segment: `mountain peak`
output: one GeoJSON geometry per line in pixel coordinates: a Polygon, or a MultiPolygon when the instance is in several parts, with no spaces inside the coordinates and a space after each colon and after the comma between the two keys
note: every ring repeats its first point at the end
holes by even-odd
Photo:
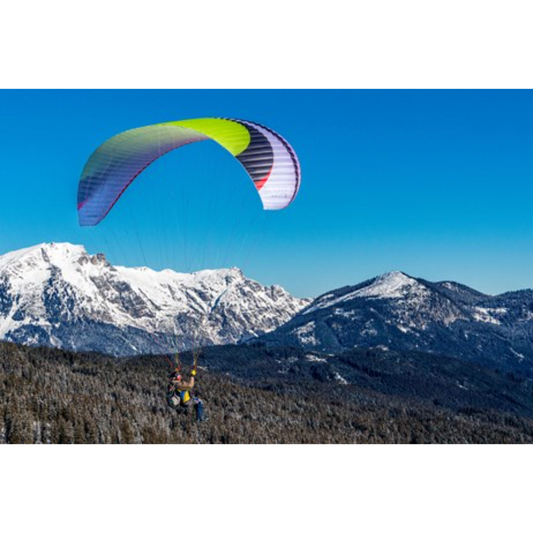
{"type": "Polygon", "coordinates": [[[202,344],[233,343],[271,331],[287,321],[309,303],[274,287],[267,287],[248,278],[237,268],[181,273],[170,270],[156,271],[146,267],[134,268],[112,266],[102,254],[90,255],[83,246],[66,243],[45,243],[0,256],[0,338],[28,344],[42,344],[81,350],[91,350],[124,355],[181,350],[202,344]]]}
{"type": "Polygon", "coordinates": [[[412,277],[402,272],[392,271],[354,286],[344,287],[322,295],[300,313],[273,333],[266,335],[263,340],[268,344],[291,346],[302,346],[329,353],[341,352],[355,348],[373,348],[381,346],[400,351],[423,351],[457,356],[473,362],[483,361],[494,366],[533,374],[533,348],[531,344],[533,333],[533,291],[517,292],[496,296],[485,295],[456,282],[432,282],[412,277]]]}
{"type": "Polygon", "coordinates": [[[356,291],[357,295],[361,297],[370,297],[370,296],[386,298],[398,298],[404,296],[404,290],[420,284],[417,280],[400,271],[391,271],[375,278],[370,285],[356,291]]]}
{"type": "Polygon", "coordinates": [[[320,297],[309,307],[303,313],[308,314],[316,310],[330,308],[357,299],[400,299],[408,296],[413,297],[423,297],[427,292],[426,287],[418,280],[400,271],[392,271],[381,275],[361,284],[351,287],[346,287],[340,290],[333,291],[320,297]]]}
{"type": "Polygon", "coordinates": [[[4,254],[0,256],[0,268],[4,267],[10,264],[27,260],[31,258],[40,259],[49,262],[53,259],[57,259],[75,256],[88,255],[85,249],[82,245],[75,245],[68,243],[43,243],[4,254]]]}

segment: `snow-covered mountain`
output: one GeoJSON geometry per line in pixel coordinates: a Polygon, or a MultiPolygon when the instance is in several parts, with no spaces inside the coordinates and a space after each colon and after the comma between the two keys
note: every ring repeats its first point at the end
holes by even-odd
{"type": "Polygon", "coordinates": [[[507,370],[523,370],[533,375],[533,291],[529,290],[489,296],[454,282],[431,282],[411,277],[401,272],[391,272],[357,285],[334,290],[319,297],[288,322],[262,339],[269,344],[300,346],[319,351],[340,352],[359,347],[380,347],[385,350],[416,351],[445,354],[507,370]]]}
{"type": "Polygon", "coordinates": [[[533,376],[533,291],[527,290],[489,296],[454,282],[431,282],[399,272],[391,272],[357,285],[331,291],[311,301],[294,298],[279,286],[266,287],[247,278],[237,269],[208,270],[187,274],[166,270],[158,272],[149,269],[112,266],[103,255],[89,255],[82,246],[67,244],[44,244],[0,256],[0,339],[33,345],[47,345],[77,350],[96,351],[120,355],[164,352],[196,346],[237,343],[256,338],[267,344],[302,347],[312,352],[338,353],[357,348],[380,348],[384,350],[411,351],[445,354],[505,370],[525,372],[533,376]]]}
{"type": "Polygon", "coordinates": [[[120,355],[161,352],[201,345],[239,342],[275,329],[300,311],[309,301],[293,297],[279,286],[267,287],[245,277],[239,269],[208,270],[187,274],[166,270],[159,272],[144,268],[113,267],[102,254],[89,255],[82,246],[55,243],[41,245],[0,256],[0,339],[33,345],[47,345],[77,350],[91,350],[120,355]]]}

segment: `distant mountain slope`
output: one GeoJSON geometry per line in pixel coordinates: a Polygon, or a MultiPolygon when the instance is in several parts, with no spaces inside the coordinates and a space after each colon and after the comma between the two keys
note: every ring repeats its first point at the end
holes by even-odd
{"type": "Polygon", "coordinates": [[[206,270],[190,274],[183,274],[168,270],[158,272],[145,268],[113,267],[103,255],[89,255],[82,246],[67,244],[44,244],[0,256],[0,338],[30,345],[47,345],[77,350],[90,350],[119,355],[170,351],[200,345],[238,342],[267,332],[283,324],[306,305],[307,301],[293,297],[279,286],[267,287],[247,278],[237,269],[206,270]]]}
{"type": "Polygon", "coordinates": [[[498,368],[533,375],[533,291],[519,291],[496,296],[488,296],[453,282],[434,283],[412,277],[400,272],[391,272],[355,286],[331,291],[319,297],[288,322],[262,339],[270,345],[301,346],[325,352],[340,352],[359,347],[379,347],[401,351],[416,351],[451,355],[498,368]]]}

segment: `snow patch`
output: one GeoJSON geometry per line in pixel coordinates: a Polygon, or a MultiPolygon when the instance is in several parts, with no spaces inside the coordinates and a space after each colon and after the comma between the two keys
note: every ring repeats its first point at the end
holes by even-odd
{"type": "Polygon", "coordinates": [[[510,350],[517,358],[521,363],[525,358],[525,355],[519,352],[518,352],[512,348],[510,348],[510,350]]]}
{"type": "Polygon", "coordinates": [[[323,363],[327,362],[327,359],[315,356],[316,355],[310,354],[306,354],[305,358],[306,356],[307,361],[317,363],[323,363]]]}
{"type": "Polygon", "coordinates": [[[396,327],[403,333],[409,333],[411,331],[410,328],[408,328],[402,325],[403,324],[398,324],[396,327]]]}
{"type": "Polygon", "coordinates": [[[493,315],[501,316],[509,311],[505,308],[494,308],[474,307],[474,311],[473,316],[474,320],[481,322],[490,323],[497,325],[501,325],[501,321],[493,315]]]}
{"type": "Polygon", "coordinates": [[[349,383],[344,377],[337,372],[334,374],[334,378],[339,384],[344,385],[348,385],[349,383]]]}
{"type": "Polygon", "coordinates": [[[304,346],[317,346],[318,342],[315,336],[315,321],[310,321],[304,325],[294,330],[294,334],[295,334],[299,342],[304,346]]]}

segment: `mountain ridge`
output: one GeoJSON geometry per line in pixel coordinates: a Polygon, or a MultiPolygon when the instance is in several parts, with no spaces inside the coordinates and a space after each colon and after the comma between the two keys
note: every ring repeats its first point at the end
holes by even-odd
{"type": "Polygon", "coordinates": [[[322,352],[342,352],[357,348],[379,348],[403,351],[416,351],[455,356],[470,361],[506,370],[533,375],[533,290],[517,291],[494,296],[487,295],[456,282],[432,282],[397,271],[393,271],[352,286],[348,286],[325,293],[275,331],[266,334],[261,340],[270,345],[302,346],[322,352]]]}
{"type": "Polygon", "coordinates": [[[157,271],[144,267],[131,268],[111,265],[103,254],[89,255],[82,246],[65,243],[39,245],[0,256],[0,339],[32,345],[45,345],[80,351],[96,351],[118,355],[171,352],[203,346],[260,341],[273,346],[299,346],[317,353],[338,353],[369,348],[447,355],[501,370],[533,377],[533,290],[527,289],[491,296],[451,280],[432,282],[397,271],[392,271],[351,286],[345,286],[325,293],[314,299],[297,299],[276,284],[268,287],[248,278],[237,268],[180,273],[168,269],[157,271]]]}
{"type": "Polygon", "coordinates": [[[199,345],[234,343],[260,335],[279,326],[307,304],[307,300],[293,297],[279,285],[267,287],[247,278],[236,268],[180,273],[168,269],[157,271],[144,267],[131,268],[111,265],[103,254],[89,255],[83,246],[66,243],[46,243],[0,256],[0,338],[30,345],[47,345],[68,349],[97,351],[119,355],[130,355],[138,353],[159,353],[187,349],[199,345]]]}

